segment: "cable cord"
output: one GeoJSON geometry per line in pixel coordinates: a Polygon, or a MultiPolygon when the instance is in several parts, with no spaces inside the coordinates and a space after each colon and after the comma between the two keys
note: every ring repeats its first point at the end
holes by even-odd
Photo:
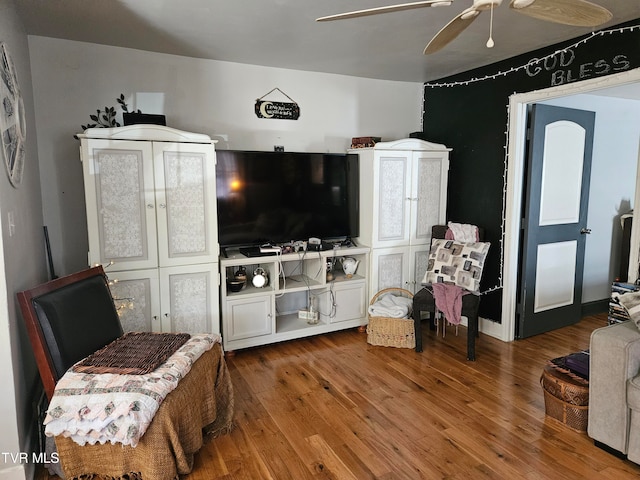
{"type": "MultiPolygon", "coordinates": [[[[279,298],[283,296],[286,292],[286,277],[282,260],[281,253],[277,253],[278,263],[278,274],[276,280],[278,281],[279,277],[282,276],[283,282],[282,287],[282,291],[280,294],[276,295],[275,294],[275,298],[279,298]]],[[[274,288],[275,290],[275,285],[274,288]]]]}

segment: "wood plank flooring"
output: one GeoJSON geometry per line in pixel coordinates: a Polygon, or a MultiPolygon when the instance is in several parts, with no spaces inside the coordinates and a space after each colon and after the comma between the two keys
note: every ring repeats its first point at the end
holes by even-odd
{"type": "MultiPolygon", "coordinates": [[[[605,315],[584,318],[579,324],[513,343],[504,343],[482,334],[477,343],[477,362],[466,361],[466,329],[461,328],[458,337],[450,326],[445,339],[424,328],[424,351],[369,346],[364,333],[352,330],[240,351],[227,360],[234,383],[236,407],[234,431],[207,443],[196,457],[194,471],[185,480],[272,479],[276,480],[329,479],[555,479],[638,479],[640,467],[596,448],[586,434],[573,431],[545,415],[544,400],[539,381],[546,360],[588,348],[590,331],[607,323],[605,315]]],[[[39,479],[47,480],[46,474],[40,473],[39,479]]]]}

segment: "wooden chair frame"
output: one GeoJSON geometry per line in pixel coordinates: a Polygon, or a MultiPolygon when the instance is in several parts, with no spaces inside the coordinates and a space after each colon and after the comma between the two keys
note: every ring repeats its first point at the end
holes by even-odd
{"type": "Polygon", "coordinates": [[[49,346],[46,339],[43,329],[34,305],[33,300],[41,296],[93,277],[102,277],[108,290],[108,281],[102,266],[97,266],[41,284],[31,289],[18,293],[17,297],[27,329],[28,334],[33,348],[36,361],[46,394],[49,400],[52,398],[55,386],[61,376],[56,370],[49,346]]]}

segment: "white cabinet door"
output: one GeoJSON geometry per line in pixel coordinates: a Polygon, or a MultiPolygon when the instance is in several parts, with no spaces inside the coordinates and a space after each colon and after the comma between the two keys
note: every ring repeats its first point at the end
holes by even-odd
{"type": "Polygon", "coordinates": [[[215,152],[212,145],[185,143],[173,143],[153,142],[157,214],[159,263],[161,267],[212,262],[217,262],[219,253],[217,238],[217,221],[215,185],[215,152]]]}
{"type": "Polygon", "coordinates": [[[151,331],[201,333],[219,333],[217,264],[158,269],[115,272],[108,274],[112,293],[124,331],[151,331]]]}
{"type": "Polygon", "coordinates": [[[375,187],[373,210],[374,234],[373,247],[382,247],[408,245],[410,236],[411,183],[410,178],[412,152],[384,152],[376,152],[375,159],[374,183],[375,187]]]}
{"type": "Polygon", "coordinates": [[[219,282],[218,263],[160,268],[161,319],[162,331],[168,332],[205,333],[220,333],[219,316],[219,282]]]}
{"type": "Polygon", "coordinates": [[[449,162],[446,154],[439,152],[421,152],[413,152],[411,175],[412,186],[411,193],[411,221],[410,244],[430,244],[432,226],[446,223],[446,209],[448,174],[449,162]]]}
{"type": "MultiPolygon", "coordinates": [[[[223,336],[225,343],[244,339],[248,339],[265,335],[270,335],[273,331],[273,295],[256,295],[254,296],[246,296],[235,299],[228,299],[224,305],[225,311],[223,315],[224,321],[224,331],[223,336]]],[[[260,342],[256,342],[253,344],[260,344],[260,342]]]]}
{"type": "Polygon", "coordinates": [[[376,166],[374,177],[375,191],[373,209],[374,234],[373,243],[374,248],[426,243],[430,242],[432,226],[446,222],[446,209],[448,170],[449,166],[448,153],[438,152],[408,151],[390,152],[382,151],[376,153],[376,166]]]}
{"type": "Polygon", "coordinates": [[[83,138],[81,142],[85,188],[86,207],[89,239],[89,264],[107,264],[114,261],[113,270],[152,268],[157,267],[157,250],[152,150],[150,142],[122,141],[83,138]]]}
{"type": "Polygon", "coordinates": [[[395,247],[372,250],[372,267],[370,295],[371,299],[378,291],[388,288],[403,288],[414,294],[422,288],[422,281],[428,265],[430,244],[420,244],[409,247],[395,247]]]}
{"type": "Polygon", "coordinates": [[[158,269],[142,270],[107,273],[111,290],[124,332],[161,331],[160,314],[160,303],[158,269]]]}
{"type": "MultiPolygon", "coordinates": [[[[362,318],[367,316],[368,302],[366,298],[367,290],[365,281],[358,281],[356,282],[345,282],[341,284],[336,284],[334,292],[335,315],[329,318],[329,323],[337,323],[362,318]]],[[[329,306],[325,306],[326,311],[331,311],[329,306]]],[[[330,295],[324,296],[330,301],[330,295]]]]}
{"type": "Polygon", "coordinates": [[[410,249],[410,260],[411,258],[409,277],[409,283],[404,288],[415,294],[422,288],[422,282],[428,266],[430,245],[422,245],[412,246],[410,249]]]}
{"type": "Polygon", "coordinates": [[[408,284],[410,276],[410,251],[409,247],[394,247],[390,248],[381,248],[372,250],[372,258],[370,299],[379,291],[388,288],[396,288],[411,289],[408,284]]]}

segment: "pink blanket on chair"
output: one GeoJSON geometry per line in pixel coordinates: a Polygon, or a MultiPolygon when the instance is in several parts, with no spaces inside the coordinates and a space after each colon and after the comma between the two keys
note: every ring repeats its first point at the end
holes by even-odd
{"type": "MultiPolygon", "coordinates": [[[[450,323],[457,325],[461,324],[462,300],[462,296],[470,292],[454,284],[440,283],[432,283],[434,300],[437,310],[442,312],[450,323]]],[[[479,234],[478,227],[474,225],[448,222],[448,228],[445,234],[445,239],[454,240],[461,242],[475,242],[479,241],[479,234]]]]}
{"type": "Polygon", "coordinates": [[[462,300],[462,296],[470,292],[454,284],[438,283],[432,283],[433,295],[436,307],[440,311],[444,314],[446,319],[451,323],[457,325],[461,324],[462,300]]]}

